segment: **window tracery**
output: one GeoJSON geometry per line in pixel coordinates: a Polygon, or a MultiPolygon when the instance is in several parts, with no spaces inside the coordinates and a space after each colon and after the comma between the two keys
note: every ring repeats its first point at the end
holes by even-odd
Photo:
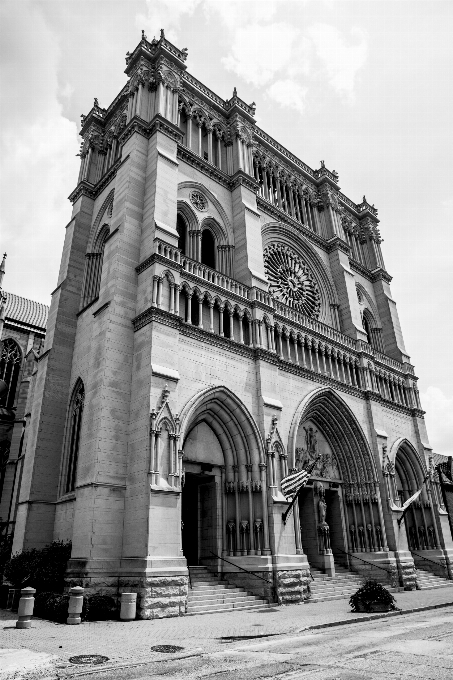
{"type": "Polygon", "coordinates": [[[80,441],[81,428],[85,398],[84,384],[80,380],[74,391],[69,411],[67,438],[67,463],[65,485],[64,489],[66,494],[75,490],[80,441]]]}
{"type": "Polygon", "coordinates": [[[1,405],[7,408],[11,408],[14,404],[18,381],[21,367],[22,355],[18,344],[11,338],[6,338],[3,342],[2,352],[0,362],[0,378],[6,382],[8,388],[1,401],[1,405]]]}
{"type": "Polygon", "coordinates": [[[298,255],[285,246],[275,245],[267,248],[264,253],[265,269],[270,286],[271,293],[285,304],[312,318],[318,318],[321,304],[319,289],[310,271],[298,255]]]}

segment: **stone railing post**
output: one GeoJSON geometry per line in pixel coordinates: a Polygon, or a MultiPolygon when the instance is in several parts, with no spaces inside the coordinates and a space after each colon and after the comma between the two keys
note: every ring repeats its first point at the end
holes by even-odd
{"type": "Polygon", "coordinates": [[[70,588],[69,594],[70,596],[69,602],[67,624],[70,625],[77,625],[81,623],[81,616],[83,605],[83,600],[84,588],[78,586],[70,588]]]}
{"type": "Polygon", "coordinates": [[[26,629],[31,627],[31,618],[33,614],[34,606],[34,596],[36,592],[35,588],[28,587],[21,590],[21,596],[18,609],[18,619],[16,623],[16,629],[26,629]]]}
{"type": "Polygon", "coordinates": [[[136,616],[136,609],[137,593],[122,593],[121,598],[120,619],[124,621],[130,621],[135,620],[136,616]]]}

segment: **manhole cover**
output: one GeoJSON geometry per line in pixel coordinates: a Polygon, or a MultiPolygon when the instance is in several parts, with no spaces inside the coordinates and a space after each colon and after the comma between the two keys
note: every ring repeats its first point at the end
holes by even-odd
{"type": "Polygon", "coordinates": [[[73,664],[86,665],[98,665],[106,662],[110,659],[105,656],[92,654],[94,655],[80,655],[69,658],[69,662],[73,664]]]}
{"type": "Polygon", "coordinates": [[[151,647],[151,651],[166,653],[173,653],[184,650],[184,647],[172,645],[158,645],[151,647]]]}

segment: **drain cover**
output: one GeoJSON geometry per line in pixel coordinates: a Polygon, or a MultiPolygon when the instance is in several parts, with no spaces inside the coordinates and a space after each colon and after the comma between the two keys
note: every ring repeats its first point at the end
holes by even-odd
{"type": "Polygon", "coordinates": [[[184,647],[172,645],[157,645],[152,647],[151,646],[151,651],[159,652],[164,653],[173,653],[184,650],[184,647]]]}
{"type": "Polygon", "coordinates": [[[69,658],[69,662],[73,664],[86,665],[98,665],[106,662],[110,659],[105,656],[92,654],[94,655],[80,655],[69,658]]]}

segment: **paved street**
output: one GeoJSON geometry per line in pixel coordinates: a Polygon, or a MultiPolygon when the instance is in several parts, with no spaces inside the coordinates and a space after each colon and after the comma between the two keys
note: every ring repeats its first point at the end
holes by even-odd
{"type": "MultiPolygon", "coordinates": [[[[31,630],[15,630],[15,617],[8,612],[1,612],[2,624],[0,659],[0,678],[41,678],[92,677],[101,680],[120,678],[215,678],[223,679],[283,678],[290,680],[307,675],[315,679],[398,678],[453,678],[453,606],[414,613],[404,613],[370,620],[367,614],[352,614],[346,600],[284,607],[265,610],[127,623],[115,622],[94,622],[72,627],[35,619],[31,630]],[[71,657],[79,654],[102,654],[110,659],[105,666],[76,666],[68,662],[71,657]],[[173,654],[151,650],[154,645],[175,645],[184,648],[173,654]]],[[[404,610],[452,603],[452,592],[448,589],[397,594],[398,605],[404,610]]]]}

